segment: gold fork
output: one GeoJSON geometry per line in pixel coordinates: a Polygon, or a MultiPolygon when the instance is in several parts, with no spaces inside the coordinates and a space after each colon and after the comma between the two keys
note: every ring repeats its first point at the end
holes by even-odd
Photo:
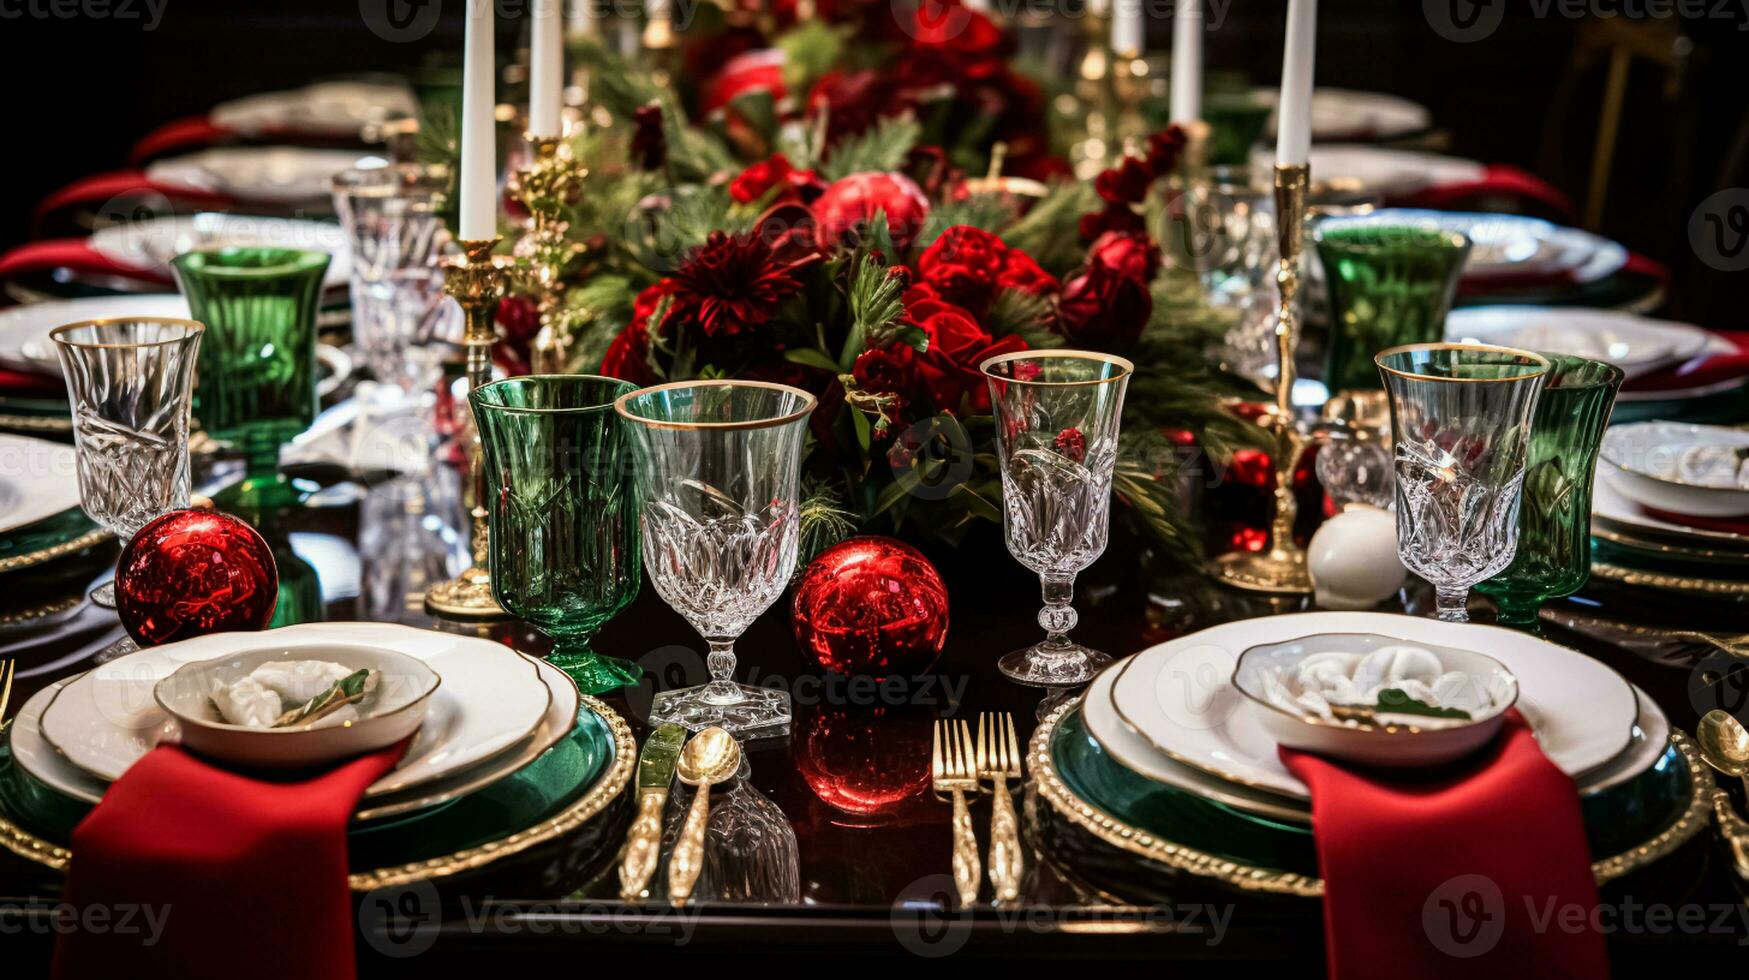
{"type": "Polygon", "coordinates": [[[11,659],[0,660],[0,730],[4,730],[7,724],[6,714],[11,692],[15,670],[15,661],[11,659]]]}
{"type": "Polygon", "coordinates": [[[989,856],[989,876],[998,901],[1007,902],[1018,899],[1023,871],[1023,861],[1016,810],[1008,786],[1008,780],[1022,777],[1022,761],[1012,715],[1008,712],[992,713],[980,713],[977,731],[977,772],[979,777],[990,780],[994,789],[989,856]]]}
{"type": "Polygon", "coordinates": [[[932,760],[933,788],[939,799],[942,793],[950,794],[953,807],[952,822],[953,841],[952,854],[953,875],[962,908],[976,903],[981,873],[976,839],[964,794],[969,791],[975,795],[979,790],[979,781],[975,771],[970,732],[967,722],[937,720],[934,729],[932,760]]]}

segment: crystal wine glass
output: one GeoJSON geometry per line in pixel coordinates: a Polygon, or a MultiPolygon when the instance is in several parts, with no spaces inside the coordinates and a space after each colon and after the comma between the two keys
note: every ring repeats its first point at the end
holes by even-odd
{"type": "Polygon", "coordinates": [[[799,476],[803,442],[815,398],[804,391],[777,384],[747,381],[698,381],[662,385],[621,396],[615,407],[632,424],[642,509],[644,564],[659,595],[702,635],[709,646],[709,683],[655,695],[650,724],[673,722],[695,730],[715,725],[739,735],[787,725],[791,716],[788,692],[733,682],[734,640],[784,592],[796,564],[799,545],[799,476]]]}
{"type": "Polygon", "coordinates": [[[631,662],[597,655],[589,642],[598,629],[634,599],[640,584],[637,499],[629,460],[629,427],[612,408],[616,399],[636,389],[631,382],[578,374],[574,376],[526,376],[499,381],[474,390],[469,396],[480,431],[485,489],[489,508],[489,569],[494,596],[503,608],[534,625],[555,640],[550,660],[574,679],[583,693],[600,694],[637,681],[643,671],[631,662]]]}
{"type": "Polygon", "coordinates": [[[1467,622],[1466,598],[1471,587],[1505,569],[1514,558],[1533,411],[1551,363],[1539,354],[1509,348],[1459,344],[1423,344],[1388,349],[1376,355],[1391,403],[1399,552],[1406,566],[1436,587],[1438,618],[1454,622],[1467,622]]]}
{"type": "Polygon", "coordinates": [[[1108,536],[1110,501],[1123,397],[1134,365],[1121,358],[1079,350],[1024,351],[987,360],[981,366],[992,396],[1004,497],[1004,527],[1009,553],[1040,576],[1044,603],[1037,620],[1048,634],[1042,642],[1004,656],[997,666],[1011,680],[1036,686],[1072,686],[1089,682],[1111,656],[1076,644],[1067,635],[1078,620],[1071,603],[1075,576],[1104,552],[1108,536]]]}
{"type": "MultiPolygon", "coordinates": [[[[62,366],[71,405],[82,506],[87,514],[125,543],[145,524],[167,512],[188,506],[190,477],[188,439],[192,387],[204,326],[192,320],[142,317],[79,322],[59,327],[50,332],[62,366]]],[[[99,587],[91,597],[100,607],[115,608],[113,580],[99,587]]]]}

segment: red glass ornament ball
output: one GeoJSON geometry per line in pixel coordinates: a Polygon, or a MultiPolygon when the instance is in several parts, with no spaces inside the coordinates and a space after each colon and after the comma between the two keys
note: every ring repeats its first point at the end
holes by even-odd
{"type": "Polygon", "coordinates": [[[262,630],[271,622],[278,598],[278,571],[269,545],[253,527],[236,517],[208,511],[179,510],[160,516],[143,527],[124,548],[116,575],[117,611],[126,630],[141,646],[152,646],[219,632],[262,630]]]}
{"type": "Polygon", "coordinates": [[[891,537],[867,536],[848,539],[824,551],[809,565],[795,589],[790,618],[798,644],[820,666],[835,673],[879,677],[925,673],[943,650],[949,625],[948,591],[935,567],[916,549],[891,537]]]}

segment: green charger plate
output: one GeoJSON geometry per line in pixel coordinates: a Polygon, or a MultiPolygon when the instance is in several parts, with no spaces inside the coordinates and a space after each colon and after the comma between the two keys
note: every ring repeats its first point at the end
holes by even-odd
{"type": "MultiPolygon", "coordinates": [[[[1035,731],[1028,754],[1035,778],[1033,792],[1052,812],[1110,847],[1149,859],[1164,873],[1186,872],[1246,889],[1301,896],[1322,894],[1311,828],[1262,818],[1150,780],[1115,761],[1087,731],[1077,703],[1060,708],[1035,731]]],[[[1581,801],[1598,879],[1603,882],[1665,855],[1705,826],[1711,795],[1697,790],[1695,750],[1678,734],[1666,754],[1639,776],[1581,801]]],[[[1125,876],[1150,873],[1152,867],[1132,865],[1125,876]]]]}
{"type": "Polygon", "coordinates": [[[1680,556],[1633,547],[1594,536],[1592,540],[1592,576],[1629,585],[1660,588],[1713,599],[1739,601],[1749,598],[1749,572],[1741,558],[1729,557],[1717,559],[1680,556]]]}
{"type": "Polygon", "coordinates": [[[34,566],[85,550],[103,542],[111,535],[91,521],[80,508],[75,507],[27,525],[8,531],[0,531],[0,574],[34,566]]]}
{"type": "MultiPolygon", "coordinates": [[[[577,723],[569,735],[518,772],[456,801],[414,813],[354,826],[348,833],[352,888],[362,891],[473,869],[583,827],[621,798],[634,766],[636,747],[629,728],[617,713],[598,700],[584,696],[577,723]]],[[[0,745],[0,846],[52,868],[63,870],[72,856],[66,847],[73,829],[92,806],[62,795],[34,779],[13,762],[8,737],[0,745]]]]}

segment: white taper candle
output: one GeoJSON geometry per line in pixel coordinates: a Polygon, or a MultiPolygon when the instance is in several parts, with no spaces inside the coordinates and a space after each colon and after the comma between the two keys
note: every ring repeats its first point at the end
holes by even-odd
{"type": "Polygon", "coordinates": [[[1142,53],[1145,45],[1145,29],[1143,17],[1143,0],[1114,0],[1112,5],[1111,46],[1114,53],[1120,56],[1134,56],[1142,53]]]}
{"type": "Polygon", "coordinates": [[[1308,162],[1311,139],[1311,106],[1313,89],[1317,0],[1289,0],[1287,16],[1280,98],[1277,115],[1277,139],[1276,162],[1280,164],[1304,164],[1308,162]]]}
{"type": "Polygon", "coordinates": [[[460,202],[459,237],[463,240],[486,240],[496,236],[496,191],[497,177],[494,81],[495,72],[493,0],[467,0],[465,7],[466,17],[462,117],[460,137],[460,202]]]}
{"type": "Polygon", "coordinates": [[[562,17],[563,0],[532,0],[533,21],[531,42],[530,95],[528,133],[535,136],[557,137],[562,135],[561,109],[563,97],[563,65],[564,55],[562,17]]]}
{"type": "Polygon", "coordinates": [[[1202,0],[1178,0],[1174,18],[1172,56],[1170,80],[1170,122],[1182,124],[1201,120],[1202,73],[1202,54],[1204,21],[1202,0]]]}

